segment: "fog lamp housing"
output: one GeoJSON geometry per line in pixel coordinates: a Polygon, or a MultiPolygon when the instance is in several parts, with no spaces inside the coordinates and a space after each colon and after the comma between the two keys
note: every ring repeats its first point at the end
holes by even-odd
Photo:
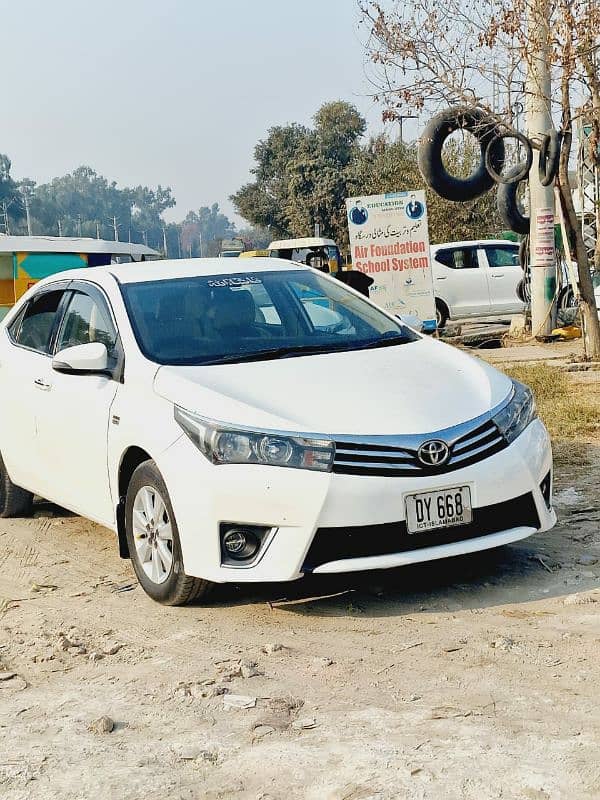
{"type": "Polygon", "coordinates": [[[265,526],[246,525],[241,523],[221,523],[220,530],[221,566],[244,567],[253,566],[263,554],[275,530],[265,526]]]}

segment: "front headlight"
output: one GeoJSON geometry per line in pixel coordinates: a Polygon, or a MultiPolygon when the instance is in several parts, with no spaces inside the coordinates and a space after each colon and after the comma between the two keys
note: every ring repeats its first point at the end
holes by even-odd
{"type": "Polygon", "coordinates": [[[231,464],[256,464],[324,471],[331,470],[335,450],[333,441],[296,436],[279,435],[275,433],[238,429],[205,419],[175,405],[174,413],[175,419],[192,441],[214,465],[231,464]]]}
{"type": "Polygon", "coordinates": [[[537,416],[537,412],[533,395],[529,387],[513,379],[513,394],[508,404],[495,416],[493,420],[508,443],[513,442],[537,416]]]}

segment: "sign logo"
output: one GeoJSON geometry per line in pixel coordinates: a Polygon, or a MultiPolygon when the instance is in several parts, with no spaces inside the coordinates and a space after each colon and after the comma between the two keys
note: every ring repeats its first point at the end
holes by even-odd
{"type": "Polygon", "coordinates": [[[416,195],[412,194],[409,201],[406,206],[405,210],[407,215],[410,219],[417,220],[423,216],[424,212],[424,205],[416,199],[416,195]]]}
{"type": "Polygon", "coordinates": [[[438,440],[433,440],[423,443],[418,449],[417,456],[423,465],[433,467],[443,466],[448,460],[450,454],[449,449],[445,442],[438,440]]]}
{"type": "Polygon", "coordinates": [[[349,218],[352,223],[356,225],[363,225],[367,221],[368,217],[368,213],[366,209],[362,204],[362,202],[358,199],[349,212],[349,218]]]}

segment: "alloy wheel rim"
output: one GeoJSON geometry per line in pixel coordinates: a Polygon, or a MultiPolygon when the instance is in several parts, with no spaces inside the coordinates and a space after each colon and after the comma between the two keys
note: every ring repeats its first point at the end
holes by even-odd
{"type": "Polygon", "coordinates": [[[152,582],[159,585],[165,582],[170,575],[173,563],[173,530],[165,501],[155,487],[144,486],[137,492],[133,506],[133,534],[138,562],[146,575],[152,582]]]}

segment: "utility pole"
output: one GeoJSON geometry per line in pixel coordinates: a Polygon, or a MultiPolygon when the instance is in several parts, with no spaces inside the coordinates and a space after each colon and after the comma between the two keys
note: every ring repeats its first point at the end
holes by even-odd
{"type": "Polygon", "coordinates": [[[166,232],[166,227],[164,226],[162,227],[163,237],[163,248],[165,256],[165,258],[168,258],[168,250],[166,232]]]}
{"type": "MultiPolygon", "coordinates": [[[[556,260],[554,234],[555,200],[553,186],[543,187],[538,177],[539,150],[534,150],[533,163],[529,174],[530,214],[531,223],[530,234],[531,300],[532,332],[533,336],[548,336],[555,326],[556,260]]],[[[533,0],[528,4],[527,27],[531,49],[526,82],[528,126],[528,136],[538,140],[553,130],[550,106],[551,99],[550,46],[550,21],[552,9],[551,0],[533,0]]]]}
{"type": "Polygon", "coordinates": [[[118,227],[116,215],[111,218],[112,225],[113,223],[114,239],[115,241],[119,241],[118,236],[118,227]]]}
{"type": "Polygon", "coordinates": [[[96,237],[98,241],[100,238],[100,225],[98,221],[96,221],[96,237]]]}
{"type": "Polygon", "coordinates": [[[26,214],[26,222],[28,235],[31,236],[32,234],[32,228],[30,211],[29,196],[26,190],[23,193],[23,197],[26,214]]]}
{"type": "Polygon", "coordinates": [[[58,233],[59,237],[62,237],[62,223],[60,219],[58,219],[58,233]]]}
{"type": "Polygon", "coordinates": [[[77,214],[77,224],[78,236],[81,237],[82,235],[82,219],[81,214],[77,214]]]}

